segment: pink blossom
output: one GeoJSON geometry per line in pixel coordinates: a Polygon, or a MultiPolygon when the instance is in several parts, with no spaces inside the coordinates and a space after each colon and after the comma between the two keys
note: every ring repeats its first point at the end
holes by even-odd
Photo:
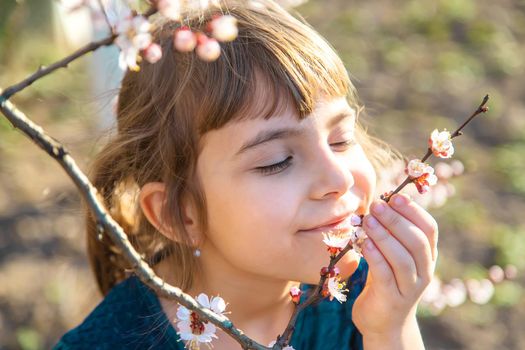
{"type": "Polygon", "coordinates": [[[434,169],[428,164],[424,163],[417,159],[412,159],[408,164],[406,169],[409,176],[413,178],[417,178],[427,173],[432,174],[434,173],[434,169]]]}
{"type": "Polygon", "coordinates": [[[451,139],[450,131],[449,133],[446,129],[440,133],[437,129],[434,129],[430,136],[428,141],[429,147],[432,151],[435,156],[441,158],[450,158],[454,152],[454,148],[451,139]]]}
{"type": "Polygon", "coordinates": [[[449,195],[449,185],[451,184],[439,182],[434,186],[433,186],[430,192],[429,200],[428,202],[428,206],[436,208],[440,207],[444,205],[448,199],[449,195]]]}
{"type": "Polygon", "coordinates": [[[443,294],[446,300],[447,305],[451,307],[456,307],[464,303],[467,297],[467,290],[464,283],[459,279],[456,278],[451,280],[448,284],[444,285],[442,289],[443,294]]]}
{"type": "Polygon", "coordinates": [[[217,60],[221,53],[221,49],[219,44],[216,39],[207,37],[204,33],[199,33],[197,36],[197,40],[198,44],[196,50],[197,54],[202,61],[211,62],[217,60]]]}
{"type": "Polygon", "coordinates": [[[488,271],[489,277],[494,283],[498,283],[502,282],[505,278],[505,273],[502,267],[501,267],[497,265],[494,265],[490,267],[488,271]]]}
{"type": "Polygon", "coordinates": [[[418,190],[418,192],[422,194],[428,192],[431,186],[435,185],[437,182],[437,178],[435,175],[426,173],[414,180],[415,185],[418,190]]]}
{"type": "Polygon", "coordinates": [[[150,32],[151,25],[145,17],[141,16],[134,17],[124,17],[116,24],[115,31],[119,36],[115,39],[115,43],[121,50],[119,58],[119,66],[123,69],[129,68],[130,70],[137,71],[140,69],[137,63],[137,59],[139,59],[139,51],[147,48],[151,43],[151,36],[150,32]]]}
{"type": "Polygon", "coordinates": [[[350,218],[350,222],[352,226],[361,226],[362,224],[362,215],[352,214],[351,214],[350,218]]]}
{"type": "Polygon", "coordinates": [[[506,265],[504,270],[506,278],[511,280],[516,278],[518,274],[518,270],[516,266],[511,264],[507,264],[509,265],[506,265]]]}
{"type": "Polygon", "coordinates": [[[416,159],[413,159],[408,163],[407,170],[408,175],[413,178],[413,182],[414,182],[417,188],[419,193],[424,193],[428,191],[430,187],[437,183],[437,178],[434,174],[434,170],[431,166],[416,159]]]}
{"type": "Polygon", "coordinates": [[[237,19],[230,15],[223,15],[213,19],[210,23],[210,27],[213,37],[218,40],[222,42],[227,42],[232,41],[238,36],[237,19]]]}
{"type": "Polygon", "coordinates": [[[174,40],[174,45],[176,49],[181,52],[189,52],[193,51],[197,44],[197,38],[195,34],[189,28],[184,26],[180,28],[175,31],[174,40]]]}
{"type": "Polygon", "coordinates": [[[494,293],[494,286],[492,282],[488,279],[484,279],[480,280],[471,279],[466,282],[469,297],[474,303],[481,304],[486,304],[492,297],[494,293]]]}
{"type": "Polygon", "coordinates": [[[453,160],[450,165],[451,165],[452,168],[454,173],[454,176],[458,176],[462,174],[464,171],[464,166],[462,162],[458,160],[453,160]]]}
{"type": "Polygon", "coordinates": [[[290,289],[289,293],[294,303],[297,304],[299,303],[302,292],[298,287],[294,286],[290,289]]]}
{"type": "Polygon", "coordinates": [[[322,234],[324,238],[323,241],[328,247],[327,249],[332,257],[334,257],[346,247],[350,240],[350,234],[346,233],[337,233],[331,232],[325,233],[323,232],[322,234]]]}
{"type": "Polygon", "coordinates": [[[155,43],[151,43],[144,51],[143,49],[143,54],[145,58],[148,62],[153,64],[159,61],[162,57],[162,51],[161,46],[155,43]]]}
{"type": "Polygon", "coordinates": [[[454,175],[454,171],[452,167],[452,166],[447,163],[443,162],[439,162],[435,164],[434,168],[436,176],[440,179],[444,179],[445,180],[450,178],[454,175]]]}

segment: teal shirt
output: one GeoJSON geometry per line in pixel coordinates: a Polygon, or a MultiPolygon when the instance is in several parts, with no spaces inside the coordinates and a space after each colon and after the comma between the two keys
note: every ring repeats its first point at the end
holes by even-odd
{"type": "MultiPolygon", "coordinates": [[[[166,349],[183,350],[184,346],[162,309],[156,294],[136,277],[132,276],[114,287],[103,300],[79,326],[66,333],[54,348],[56,350],[79,349],[112,349],[166,349]]],[[[362,350],[362,338],[352,321],[352,307],[355,300],[362,290],[365,284],[368,268],[365,260],[361,259],[358,268],[347,282],[348,292],[347,302],[341,304],[335,300],[324,299],[316,305],[312,305],[306,308],[299,314],[290,344],[297,350],[341,350],[345,349],[362,350]]],[[[312,285],[300,285],[303,291],[310,289],[312,285]]]]}

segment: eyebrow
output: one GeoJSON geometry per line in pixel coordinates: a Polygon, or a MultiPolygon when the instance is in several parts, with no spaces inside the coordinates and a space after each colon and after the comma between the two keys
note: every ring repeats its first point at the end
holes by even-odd
{"type": "MultiPolygon", "coordinates": [[[[259,145],[273,140],[287,138],[300,135],[304,133],[304,130],[295,128],[282,128],[278,129],[266,130],[260,132],[252,139],[243,144],[239,150],[235,155],[235,157],[245,152],[249,149],[255,147],[259,145]]],[[[331,128],[345,119],[354,119],[355,116],[350,109],[339,113],[327,123],[327,127],[331,128]]]]}

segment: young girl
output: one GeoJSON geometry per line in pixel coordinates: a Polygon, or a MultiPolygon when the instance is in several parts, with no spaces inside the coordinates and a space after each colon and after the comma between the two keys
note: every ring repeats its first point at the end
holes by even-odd
{"type": "MultiPolygon", "coordinates": [[[[220,59],[209,64],[192,53],[176,52],[172,40],[176,22],[159,23],[153,37],[163,47],[164,57],[154,65],[142,61],[139,72],[127,72],[123,80],[118,102],[118,133],[96,158],[92,173],[93,184],[102,192],[107,207],[128,233],[131,241],[162,278],[193,296],[204,293],[210,296],[220,295],[228,304],[229,318],[236,327],[261,344],[270,344],[285,328],[295,307],[288,294],[291,287],[300,285],[303,290],[318,282],[320,269],[330,261],[320,233],[335,229],[349,229],[346,219],[353,213],[365,214],[364,227],[370,238],[363,248],[364,260],[351,251],[337,265],[348,282],[348,300],[344,303],[326,300],[301,311],[290,345],[297,349],[424,349],[416,318],[416,304],[433,274],[436,258],[437,226],[432,216],[404,195],[396,195],[388,204],[376,199],[376,172],[386,165],[390,154],[383,144],[368,136],[356,121],[357,102],[355,92],[340,58],[318,33],[271,2],[229,2],[221,9],[238,19],[239,36],[234,42],[223,44],[220,59]]],[[[130,276],[128,264],[107,237],[98,238],[94,217],[87,215],[89,257],[104,299],[81,325],[64,335],[55,349],[184,349],[175,325],[178,302],[159,298],[136,277],[130,276]]],[[[213,346],[216,350],[241,349],[233,339],[218,329],[213,346]]],[[[211,9],[208,14],[185,18],[184,24],[199,31],[218,9],[211,9]]]]}

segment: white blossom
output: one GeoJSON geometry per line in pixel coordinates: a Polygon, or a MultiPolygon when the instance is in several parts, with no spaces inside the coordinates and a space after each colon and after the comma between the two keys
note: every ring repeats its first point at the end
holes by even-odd
{"type": "MultiPolygon", "coordinates": [[[[191,349],[199,349],[199,343],[210,343],[214,338],[218,338],[216,335],[216,329],[215,325],[200,317],[196,312],[192,311],[181,305],[180,305],[176,312],[177,322],[176,324],[178,333],[182,340],[186,341],[186,346],[191,349]]],[[[226,304],[222,298],[218,297],[212,297],[210,301],[209,297],[206,294],[202,293],[196,297],[197,302],[203,307],[209,309],[218,314],[223,315],[226,307],[226,304]]]]}
{"type": "Polygon", "coordinates": [[[429,138],[428,143],[430,148],[435,156],[441,158],[450,158],[454,152],[454,148],[451,139],[451,134],[446,129],[440,133],[437,129],[434,129],[429,138]]]}
{"type": "Polygon", "coordinates": [[[122,20],[118,22],[115,28],[115,31],[118,36],[115,40],[115,44],[122,50],[119,57],[119,65],[121,69],[129,68],[130,70],[137,71],[141,68],[137,65],[137,60],[140,59],[139,54],[140,51],[147,48],[152,42],[152,38],[150,32],[151,24],[145,17],[141,16],[122,17],[122,20]]]}
{"type": "Polygon", "coordinates": [[[333,300],[334,298],[341,303],[347,301],[347,296],[342,292],[347,292],[348,290],[349,289],[345,289],[346,283],[340,281],[340,277],[339,276],[329,277],[327,284],[327,288],[330,295],[330,300],[333,300]]]}

